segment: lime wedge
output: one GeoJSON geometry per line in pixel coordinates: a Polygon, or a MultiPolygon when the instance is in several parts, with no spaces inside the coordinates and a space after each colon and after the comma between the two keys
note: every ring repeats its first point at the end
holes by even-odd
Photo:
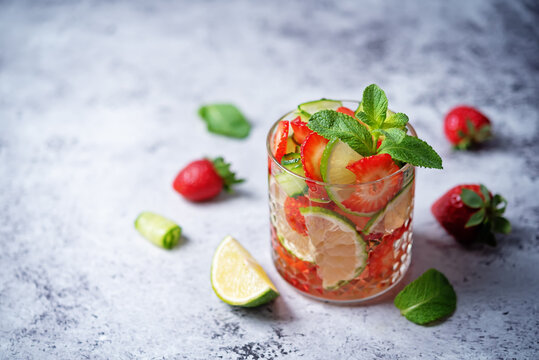
{"type": "Polygon", "coordinates": [[[305,217],[305,221],[312,245],[314,248],[314,256],[315,262],[318,267],[318,274],[322,280],[322,284],[325,289],[332,290],[336,289],[358,276],[362,272],[365,267],[367,259],[366,245],[360,234],[356,231],[355,226],[351,221],[335,212],[324,208],[316,207],[307,207],[300,209],[301,214],[305,217]]]}
{"type": "Polygon", "coordinates": [[[319,111],[324,110],[335,110],[343,106],[341,101],[325,99],[318,100],[304,103],[303,103],[298,106],[299,111],[305,115],[309,116],[319,111]]]}
{"type": "Polygon", "coordinates": [[[253,307],[264,304],[274,299],[279,295],[275,287],[262,268],[250,254],[231,236],[225,237],[216,250],[212,260],[211,277],[212,286],[217,296],[226,303],[234,306],[253,307]]]}

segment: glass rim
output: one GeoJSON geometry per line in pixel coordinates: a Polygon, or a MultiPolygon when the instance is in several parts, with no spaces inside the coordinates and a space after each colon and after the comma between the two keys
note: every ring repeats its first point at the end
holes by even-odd
{"type": "MultiPolygon", "coordinates": [[[[275,158],[271,149],[272,136],[280,121],[281,121],[295,110],[291,110],[283,115],[271,126],[266,138],[266,148],[268,155],[272,162],[276,164],[281,170],[292,176],[305,181],[311,184],[316,184],[322,186],[327,186],[343,188],[355,187],[359,186],[370,185],[382,182],[404,172],[409,169],[413,169],[415,167],[408,162],[397,171],[386,176],[380,179],[367,182],[347,184],[331,183],[312,179],[295,173],[291,171],[278,162],[276,158],[275,158]]],[[[411,136],[417,137],[417,133],[411,124],[409,122],[406,126],[409,130],[411,136]]],[[[354,103],[358,106],[362,102],[355,100],[337,100],[339,101],[349,103],[354,103]]]]}

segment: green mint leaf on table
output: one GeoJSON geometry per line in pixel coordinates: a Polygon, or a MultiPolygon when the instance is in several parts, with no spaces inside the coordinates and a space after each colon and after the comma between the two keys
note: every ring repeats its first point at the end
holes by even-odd
{"type": "Polygon", "coordinates": [[[219,157],[211,160],[213,164],[216,171],[223,180],[223,188],[229,193],[233,193],[232,185],[246,181],[243,179],[237,179],[235,173],[230,170],[230,164],[225,162],[222,157],[219,157]]]}
{"type": "MultiPolygon", "coordinates": [[[[483,199],[475,192],[469,189],[463,188],[460,195],[462,202],[466,205],[471,208],[479,208],[483,207],[484,203],[483,199]]],[[[488,195],[487,199],[491,197],[488,195]]]]}
{"type": "Polygon", "coordinates": [[[388,101],[386,96],[383,90],[379,88],[376,84],[370,84],[364,91],[362,100],[361,105],[363,111],[366,115],[366,124],[373,128],[380,128],[386,118],[387,111],[388,107],[388,101]]]}
{"type": "Polygon", "coordinates": [[[373,141],[372,136],[368,129],[351,116],[332,110],[323,110],[313,114],[308,123],[309,128],[329,140],[338,139],[346,143],[353,149],[360,154],[364,156],[372,155],[373,141]]]}
{"type": "Polygon", "coordinates": [[[245,117],[239,110],[238,108],[231,104],[209,104],[199,108],[198,112],[201,118],[206,122],[208,131],[213,133],[235,138],[244,138],[248,136],[251,128],[250,124],[245,117]]]}
{"type": "Polygon", "coordinates": [[[384,139],[377,153],[388,153],[394,160],[398,160],[404,162],[409,163],[415,166],[442,169],[442,161],[439,155],[434,151],[430,145],[416,137],[406,135],[400,143],[397,143],[388,138],[384,139]]]}
{"type": "Polygon", "coordinates": [[[400,310],[401,314],[414,323],[421,325],[427,324],[446,317],[452,314],[456,308],[456,293],[446,277],[442,273],[435,269],[429,269],[423,274],[404,288],[396,297],[394,301],[395,306],[400,310]]]}

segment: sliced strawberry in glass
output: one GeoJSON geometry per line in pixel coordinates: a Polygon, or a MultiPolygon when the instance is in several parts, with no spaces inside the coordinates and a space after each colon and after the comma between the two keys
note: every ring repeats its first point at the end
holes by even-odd
{"type": "Polygon", "coordinates": [[[279,163],[286,152],[287,145],[287,141],[289,130],[289,121],[284,120],[279,123],[276,131],[274,137],[274,142],[273,147],[274,155],[276,159],[279,163]]]}
{"type": "Polygon", "coordinates": [[[307,123],[302,121],[300,116],[298,116],[298,117],[293,120],[292,120],[290,124],[294,132],[293,137],[296,142],[296,143],[301,144],[303,143],[307,136],[313,132],[312,130],[308,128],[307,123]]]}
{"type": "Polygon", "coordinates": [[[356,213],[365,214],[372,214],[380,210],[396,195],[400,188],[402,180],[402,173],[388,176],[400,170],[389,154],[379,154],[374,156],[365,157],[354,163],[347,166],[347,169],[353,172],[356,176],[356,181],[358,185],[350,197],[342,201],[342,205],[356,213]],[[374,183],[361,185],[368,182],[374,183]]]}

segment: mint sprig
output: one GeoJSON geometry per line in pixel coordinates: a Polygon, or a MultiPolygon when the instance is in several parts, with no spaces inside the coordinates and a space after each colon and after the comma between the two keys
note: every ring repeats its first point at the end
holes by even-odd
{"type": "Polygon", "coordinates": [[[312,115],[308,123],[308,128],[331,141],[336,138],[346,143],[353,149],[360,154],[364,156],[372,155],[373,141],[372,135],[367,128],[352,117],[342,113],[332,110],[322,110],[312,115]]]}
{"type": "Polygon", "coordinates": [[[388,110],[388,101],[384,91],[375,84],[371,84],[364,91],[362,101],[355,113],[356,119],[345,114],[332,110],[324,110],[314,113],[307,124],[309,128],[329,140],[338,139],[346,143],[357,152],[363,156],[369,156],[377,154],[387,153],[395,160],[411,164],[415,166],[431,168],[442,169],[442,160],[432,147],[419,138],[407,135],[408,116],[402,113],[394,113],[388,110]],[[378,138],[382,138],[381,146],[378,146],[378,138]]]}
{"type": "Polygon", "coordinates": [[[429,269],[423,274],[404,288],[396,297],[394,301],[395,306],[400,310],[401,314],[414,323],[421,325],[427,324],[446,317],[452,314],[456,308],[456,294],[452,286],[446,277],[442,273],[435,269],[429,269]]]}
{"type": "Polygon", "coordinates": [[[199,116],[206,122],[208,131],[217,134],[235,138],[244,138],[248,136],[251,128],[251,125],[246,118],[238,108],[232,104],[209,104],[200,107],[198,111],[199,116]]]}

